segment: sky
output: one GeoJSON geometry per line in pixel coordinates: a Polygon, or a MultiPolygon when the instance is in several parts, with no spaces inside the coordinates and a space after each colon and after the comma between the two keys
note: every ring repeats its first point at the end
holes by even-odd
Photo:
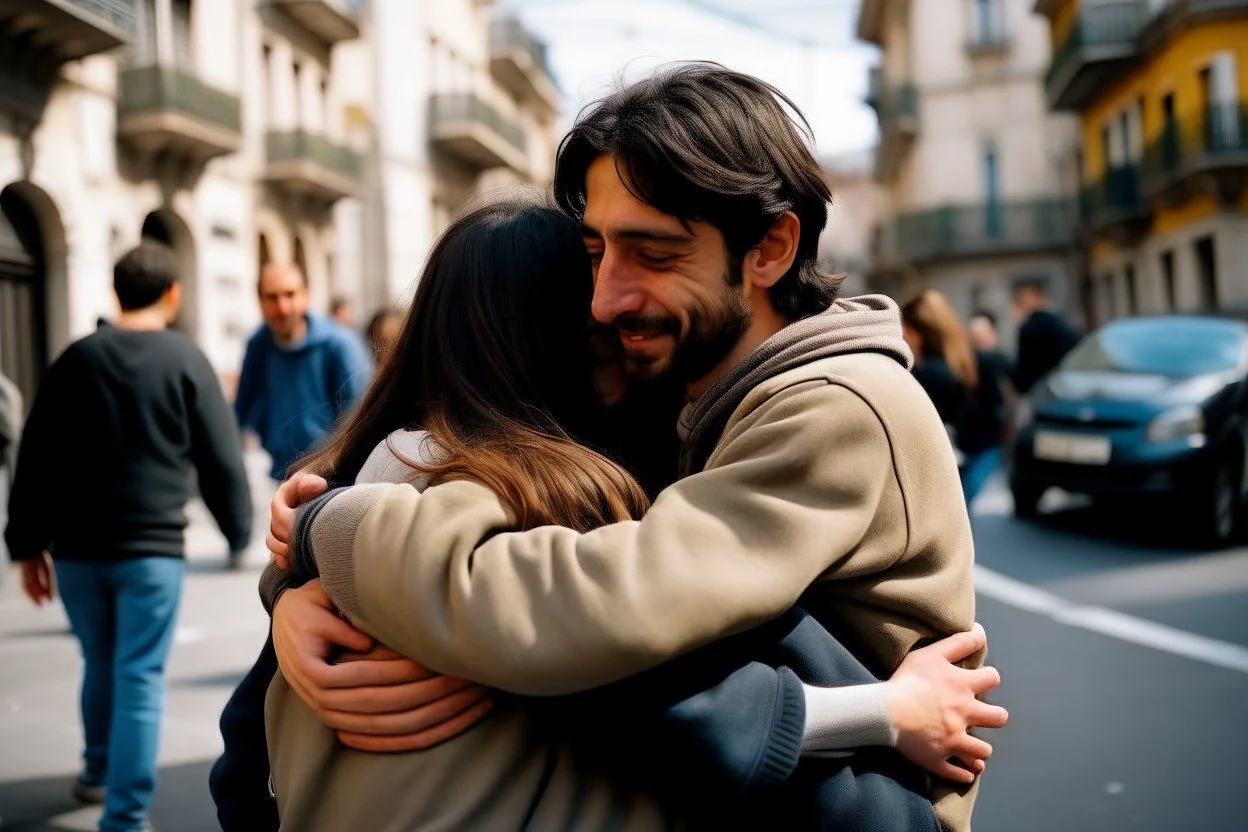
{"type": "Polygon", "coordinates": [[[568,119],[583,105],[599,97],[622,72],[626,78],[670,60],[708,59],[765,79],[789,95],[811,122],[821,157],[849,156],[875,145],[876,124],[873,112],[864,103],[868,69],[876,60],[874,48],[855,41],[857,0],[506,0],[532,31],[547,43],[552,70],[565,98],[568,119]]]}

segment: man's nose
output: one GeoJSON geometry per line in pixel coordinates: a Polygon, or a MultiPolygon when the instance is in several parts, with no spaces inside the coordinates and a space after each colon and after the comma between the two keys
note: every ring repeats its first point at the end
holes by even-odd
{"type": "Polygon", "coordinates": [[[600,263],[595,276],[594,292],[591,308],[592,317],[599,323],[610,324],[622,315],[641,312],[645,305],[645,297],[636,281],[632,279],[627,270],[614,258],[607,254],[600,263]]]}

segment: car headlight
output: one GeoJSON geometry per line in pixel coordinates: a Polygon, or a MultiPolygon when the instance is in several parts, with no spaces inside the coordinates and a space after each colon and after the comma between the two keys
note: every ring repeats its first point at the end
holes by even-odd
{"type": "Polygon", "coordinates": [[[1150,442],[1162,442],[1187,436],[1199,436],[1205,432],[1205,421],[1201,408],[1194,406],[1184,406],[1162,413],[1150,422],[1147,429],[1147,437],[1150,442]]]}

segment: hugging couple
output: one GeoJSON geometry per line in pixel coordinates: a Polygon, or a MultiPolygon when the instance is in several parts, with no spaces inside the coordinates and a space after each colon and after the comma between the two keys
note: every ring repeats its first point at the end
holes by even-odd
{"type": "Polygon", "coordinates": [[[526,201],[498,201],[456,220],[434,247],[399,338],[357,411],[273,498],[270,566],[260,589],[273,614],[273,640],[222,716],[226,753],[213,772],[213,791],[226,832],[271,824],[294,830],[638,830],[689,829],[967,830],[978,778],[992,749],[970,729],[1004,725],[1006,712],[978,698],[999,684],[997,671],[981,666],[986,636],[974,622],[971,533],[952,450],[937,413],[913,378],[896,305],[885,297],[842,299],[815,259],[831,196],[794,105],[771,85],[711,63],[674,65],[609,95],[582,114],[560,147],[553,188],[557,209],[526,201]]]}

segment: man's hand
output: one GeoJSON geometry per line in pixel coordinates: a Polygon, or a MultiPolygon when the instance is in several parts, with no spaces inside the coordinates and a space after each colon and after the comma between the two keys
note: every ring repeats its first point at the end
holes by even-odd
{"type": "Polygon", "coordinates": [[[290,570],[289,543],[293,530],[296,507],[328,491],[328,483],[324,478],[301,470],[293,475],[279,487],[270,504],[270,531],[265,542],[275,563],[284,570],[290,570]]]}
{"type": "Polygon", "coordinates": [[[20,560],[24,593],[37,607],[46,602],[53,602],[55,594],[51,557],[46,551],[35,558],[20,560]]]}
{"type": "Polygon", "coordinates": [[[983,771],[992,752],[992,746],[968,732],[973,727],[999,728],[1006,724],[1008,717],[1006,709],[980,701],[977,697],[997,687],[1001,680],[996,668],[987,667],[971,670],[960,668],[955,664],[986,648],[986,633],[977,623],[971,631],[954,635],[908,654],[888,683],[888,712],[898,734],[897,748],[907,759],[934,774],[959,783],[970,783],[983,771]]]}
{"type": "Polygon", "coordinates": [[[299,588],[282,593],[273,614],[274,647],[283,676],[297,694],[347,746],[366,751],[408,751],[429,748],[462,733],[488,714],[494,705],[486,687],[433,673],[416,663],[378,645],[339,616],[317,580],[299,588]],[[336,646],[348,651],[332,665],[328,660],[336,646]]]}

